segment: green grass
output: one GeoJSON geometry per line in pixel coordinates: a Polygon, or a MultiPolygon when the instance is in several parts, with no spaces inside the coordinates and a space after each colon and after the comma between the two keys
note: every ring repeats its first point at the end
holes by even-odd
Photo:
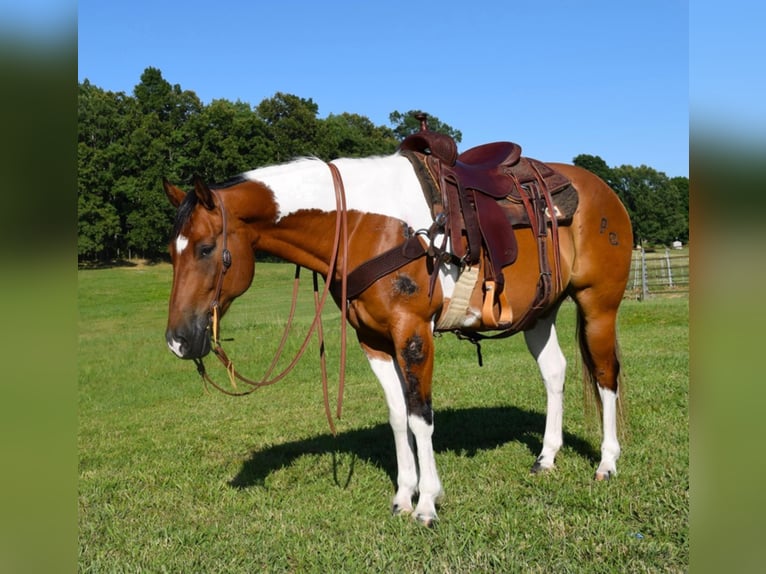
{"type": "MultiPolygon", "coordinates": [[[[606,484],[591,480],[598,460],[599,432],[583,415],[579,362],[575,360],[574,305],[564,304],[559,319],[560,340],[569,361],[564,420],[565,442],[554,471],[539,477],[528,474],[543,439],[545,396],[535,363],[520,337],[483,344],[484,367],[478,368],[474,347],[447,335],[438,340],[434,390],[436,459],[447,494],[436,529],[425,529],[407,518],[390,516],[389,505],[394,491],[395,457],[383,396],[351,334],[343,417],[333,438],[324,417],[316,345],[286,380],[241,399],[205,390],[192,364],[173,358],[163,340],[171,272],[167,265],[83,271],[79,273],[79,566],[80,572],[616,572],[687,571],[688,567],[689,462],[688,445],[688,299],[682,298],[625,301],[620,320],[621,343],[629,406],[629,426],[617,477],[606,484]]],[[[253,288],[235,304],[221,327],[227,351],[242,372],[257,377],[271,360],[289,305],[293,266],[258,263],[253,288]]],[[[304,271],[304,294],[290,346],[296,348],[311,317],[310,276],[304,271]]],[[[331,359],[338,360],[338,313],[335,308],[326,313],[325,327],[331,359]]],[[[217,380],[227,380],[209,358],[207,362],[217,380]]]]}

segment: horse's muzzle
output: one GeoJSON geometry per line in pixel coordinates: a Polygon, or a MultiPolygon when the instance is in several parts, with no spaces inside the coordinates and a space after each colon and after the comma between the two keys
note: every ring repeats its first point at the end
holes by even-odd
{"type": "Polygon", "coordinates": [[[166,332],[166,339],[169,349],[178,357],[184,359],[197,359],[205,356],[211,351],[211,345],[208,328],[194,328],[189,330],[178,330],[168,329],[166,332]]]}

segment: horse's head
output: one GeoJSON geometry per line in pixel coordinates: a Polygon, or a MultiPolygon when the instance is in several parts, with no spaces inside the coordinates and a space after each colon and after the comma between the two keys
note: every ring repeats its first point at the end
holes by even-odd
{"type": "Polygon", "coordinates": [[[195,179],[193,190],[187,193],[167,182],[163,185],[170,201],[178,210],[169,248],[173,266],[173,278],[166,335],[167,344],[178,357],[186,359],[202,358],[211,350],[211,331],[213,310],[216,306],[218,319],[224,314],[234,299],[246,291],[252,282],[254,271],[254,255],[250,239],[243,222],[227,209],[222,200],[222,193],[210,189],[201,179],[195,179]]]}

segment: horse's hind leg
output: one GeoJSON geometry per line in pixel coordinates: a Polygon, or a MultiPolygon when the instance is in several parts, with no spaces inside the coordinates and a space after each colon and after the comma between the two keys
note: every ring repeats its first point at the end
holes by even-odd
{"type": "Polygon", "coordinates": [[[595,475],[596,480],[605,480],[616,474],[616,462],[620,455],[620,446],[617,434],[620,365],[617,351],[616,320],[619,301],[610,301],[615,297],[610,297],[593,288],[589,288],[574,294],[579,307],[578,316],[579,342],[584,363],[586,379],[595,384],[601,402],[603,437],[601,447],[601,460],[595,475]]]}
{"type": "Polygon", "coordinates": [[[555,327],[555,321],[558,307],[550,313],[539,319],[532,329],[524,332],[527,347],[537,361],[543,380],[547,395],[547,405],[545,429],[542,450],[530,472],[535,473],[552,468],[554,464],[555,458],[563,443],[562,421],[563,417],[563,398],[566,369],[566,359],[560,348],[555,327]]]}

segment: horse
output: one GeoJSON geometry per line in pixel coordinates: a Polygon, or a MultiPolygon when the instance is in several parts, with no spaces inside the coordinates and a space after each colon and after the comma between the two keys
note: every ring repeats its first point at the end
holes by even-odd
{"type": "MultiPolygon", "coordinates": [[[[265,252],[320,274],[326,281],[341,282],[342,269],[352,270],[432,227],[434,219],[411,161],[398,151],[390,155],[362,158],[340,158],[327,163],[315,158],[298,158],[289,162],[248,171],[223,184],[215,185],[196,177],[188,193],[165,180],[164,191],[177,212],[169,246],[173,272],[165,342],[179,358],[199,360],[211,351],[211,331],[236,298],[249,289],[255,274],[255,251],[265,252]],[[349,240],[338,248],[336,230],[341,209],[349,240]],[[343,188],[343,206],[336,195],[339,179],[343,188]]],[[[544,238],[550,255],[557,239],[559,281],[555,284],[544,308],[523,329],[526,345],[539,366],[548,399],[542,448],[530,471],[536,473],[550,470],[562,445],[563,391],[567,361],[559,345],[555,322],[560,305],[569,296],[576,303],[577,337],[586,385],[599,407],[603,437],[595,480],[606,480],[616,474],[620,448],[618,437],[620,366],[616,328],[617,316],[628,278],[633,243],[631,225],[626,209],[611,188],[593,173],[571,164],[547,163],[570,180],[579,198],[571,223],[544,238]]],[[[446,257],[418,257],[377,279],[349,300],[333,289],[334,301],[340,306],[385,394],[396,452],[397,474],[391,512],[411,516],[423,525],[434,525],[444,492],[434,457],[432,388],[437,320],[456,289],[462,263],[446,257]]],[[[507,299],[515,318],[522,315],[533,305],[540,274],[538,241],[527,229],[515,230],[519,257],[502,271],[507,299]]],[[[485,323],[472,298],[465,325],[453,330],[475,336],[494,327],[485,323]]]]}

